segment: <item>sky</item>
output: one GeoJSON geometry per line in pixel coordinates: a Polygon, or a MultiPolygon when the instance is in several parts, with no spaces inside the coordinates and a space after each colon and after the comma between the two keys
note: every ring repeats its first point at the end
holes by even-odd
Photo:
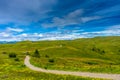
{"type": "Polygon", "coordinates": [[[120,36],[120,0],[0,0],[0,41],[15,41],[30,40],[34,41],[41,40],[70,40],[80,38],[89,38],[99,36],[120,36]]]}

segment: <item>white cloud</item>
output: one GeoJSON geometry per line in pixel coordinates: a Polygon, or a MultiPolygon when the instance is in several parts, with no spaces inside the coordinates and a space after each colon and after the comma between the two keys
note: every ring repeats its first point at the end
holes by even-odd
{"type": "Polygon", "coordinates": [[[10,34],[12,35],[6,35],[8,33],[4,33],[5,34],[4,36],[2,35],[3,33],[2,34],[0,34],[0,41],[17,41],[30,40],[34,41],[41,40],[69,40],[79,38],[85,37],[83,36],[78,33],[66,33],[62,34],[59,32],[51,32],[49,33],[34,33],[30,34],[28,33],[24,33],[16,35],[10,34]]]}
{"type": "Polygon", "coordinates": [[[79,38],[83,38],[85,36],[81,36],[83,35],[72,33],[74,34],[64,34],[52,35],[46,35],[49,37],[44,37],[39,40],[70,40],[79,38]]]}
{"type": "Polygon", "coordinates": [[[29,35],[25,33],[22,34],[18,36],[23,37],[27,37],[29,35]]]}
{"type": "Polygon", "coordinates": [[[90,21],[100,19],[102,18],[99,16],[93,16],[91,17],[83,17],[81,18],[82,22],[85,22],[83,23],[90,21]]]}
{"type": "Polygon", "coordinates": [[[18,28],[14,28],[8,27],[4,30],[1,30],[0,33],[0,41],[13,41],[11,40],[15,41],[18,40],[19,42],[18,36],[17,38],[17,34],[23,32],[25,30],[18,28]]]}
{"type": "Polygon", "coordinates": [[[120,31],[120,25],[115,25],[111,26],[107,29],[114,30],[112,29],[116,30],[114,29],[119,29],[120,31]]]}
{"type": "Polygon", "coordinates": [[[86,35],[97,36],[101,35],[102,36],[106,36],[104,35],[108,36],[106,35],[112,35],[110,36],[115,35],[120,35],[120,30],[103,30],[105,31],[101,31],[89,32],[85,32],[81,34],[86,35]]]}
{"type": "Polygon", "coordinates": [[[116,36],[116,35],[120,36],[120,25],[112,25],[114,26],[110,26],[105,29],[105,30],[100,31],[88,32],[84,32],[80,34],[82,34],[89,37],[90,36],[94,37],[95,36],[116,36]]]}
{"type": "Polygon", "coordinates": [[[70,40],[80,38],[94,37],[97,36],[118,36],[116,35],[120,36],[120,25],[113,25],[115,26],[110,26],[104,30],[100,31],[85,32],[85,30],[78,30],[74,29],[76,30],[72,30],[65,32],[67,31],[60,31],[62,30],[50,32],[44,33],[27,33],[15,34],[8,32],[1,32],[0,35],[0,41],[15,41],[30,40],[34,41],[41,40],[70,40]]]}
{"type": "Polygon", "coordinates": [[[34,33],[33,36],[39,37],[43,37],[43,35],[38,33],[34,33]]]}
{"type": "Polygon", "coordinates": [[[63,18],[58,17],[54,17],[52,20],[52,23],[47,24],[45,23],[42,24],[43,27],[55,27],[58,26],[56,27],[60,26],[64,26],[78,24],[85,23],[89,21],[100,19],[103,17],[97,16],[83,16],[85,17],[82,16],[84,12],[84,10],[82,9],[77,9],[79,10],[74,10],[76,11],[71,12],[67,15],[62,17],[63,18]]]}
{"type": "Polygon", "coordinates": [[[9,37],[11,35],[5,32],[1,32],[0,35],[0,37],[9,37]]]}
{"type": "Polygon", "coordinates": [[[15,28],[7,27],[6,31],[10,31],[19,32],[23,32],[24,30],[19,28],[15,28]]]}

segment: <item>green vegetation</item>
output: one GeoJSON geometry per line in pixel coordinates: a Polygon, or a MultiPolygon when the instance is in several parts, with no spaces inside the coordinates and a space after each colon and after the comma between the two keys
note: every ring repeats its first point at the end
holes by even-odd
{"type": "Polygon", "coordinates": [[[41,58],[37,58],[39,59],[33,57],[30,62],[36,66],[49,69],[65,70],[78,71],[98,72],[103,73],[116,73],[120,74],[120,51],[119,53],[120,47],[120,37],[97,37],[95,38],[83,39],[79,39],[71,41],[43,41],[42,43],[36,42],[32,43],[34,44],[38,44],[42,46],[39,49],[39,50],[41,54],[41,58]],[[54,59],[54,63],[50,63],[50,61],[49,61],[51,58],[54,59]],[[46,58],[46,55],[50,57],[48,58],[46,58]]]}
{"type": "Polygon", "coordinates": [[[18,61],[19,61],[19,58],[16,58],[13,60],[18,61]]]}
{"type": "Polygon", "coordinates": [[[39,51],[36,49],[33,55],[34,57],[38,57],[39,59],[40,56],[39,51]]]}
{"type": "Polygon", "coordinates": [[[49,59],[50,64],[51,63],[54,63],[55,62],[54,59],[49,59]]]}
{"type": "Polygon", "coordinates": [[[16,58],[16,54],[14,53],[10,53],[9,56],[11,58],[16,58]]]}
{"type": "Polygon", "coordinates": [[[82,80],[93,80],[95,79],[87,78],[83,78],[71,76],[56,75],[52,74],[48,74],[37,72],[32,71],[25,67],[24,63],[24,59],[26,55],[30,55],[31,57],[31,62],[33,65],[47,69],[67,70],[70,71],[85,71],[94,72],[111,73],[115,73],[120,74],[120,38],[119,36],[117,37],[104,37],[86,38],[73,40],[69,40],[65,41],[64,40],[56,41],[39,41],[35,42],[27,41],[20,42],[13,44],[0,44],[0,80],[45,80],[82,80]]]}
{"type": "Polygon", "coordinates": [[[0,80],[104,80],[102,79],[96,79],[90,78],[80,77],[65,75],[57,75],[44,73],[32,71],[25,66],[23,62],[25,57],[25,55],[19,53],[17,57],[19,58],[9,58],[8,54],[9,52],[6,54],[2,54],[4,53],[0,52],[0,80]]]}

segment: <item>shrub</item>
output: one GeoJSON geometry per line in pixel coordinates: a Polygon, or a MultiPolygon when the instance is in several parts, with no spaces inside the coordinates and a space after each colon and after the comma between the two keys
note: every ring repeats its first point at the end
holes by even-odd
{"type": "Polygon", "coordinates": [[[19,58],[15,58],[14,60],[16,61],[20,61],[19,58]]]}
{"type": "Polygon", "coordinates": [[[10,53],[9,56],[11,58],[16,58],[16,54],[14,53],[10,53]]]}
{"type": "Polygon", "coordinates": [[[45,66],[44,69],[47,69],[49,67],[45,66]]]}
{"type": "Polygon", "coordinates": [[[3,54],[7,54],[7,52],[2,52],[3,54]]]}
{"type": "Polygon", "coordinates": [[[21,67],[26,67],[26,65],[22,64],[21,67]]]}
{"type": "Polygon", "coordinates": [[[54,63],[55,62],[54,59],[49,59],[50,64],[51,63],[54,63]]]}
{"type": "Polygon", "coordinates": [[[99,53],[102,55],[106,53],[105,52],[104,50],[99,50],[101,49],[95,47],[91,49],[93,50],[92,51],[99,53]]]}
{"type": "Polygon", "coordinates": [[[104,49],[102,52],[101,50],[101,54],[105,54],[105,53],[104,49]]]}
{"type": "Polygon", "coordinates": [[[95,62],[87,62],[87,64],[92,65],[97,65],[99,63],[95,62]]]}
{"type": "Polygon", "coordinates": [[[49,56],[47,55],[44,56],[47,58],[49,58],[49,56]]]}
{"type": "Polygon", "coordinates": [[[26,55],[30,55],[30,53],[28,52],[26,52],[26,55]]]}

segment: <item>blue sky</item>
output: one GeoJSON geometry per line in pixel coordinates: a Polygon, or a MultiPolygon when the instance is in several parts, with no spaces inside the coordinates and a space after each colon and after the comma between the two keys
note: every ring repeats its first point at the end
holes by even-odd
{"type": "Polygon", "coordinates": [[[0,41],[13,41],[30,40],[34,41],[39,40],[66,40],[70,39],[83,38],[99,36],[120,36],[120,0],[0,0],[0,41]]]}

